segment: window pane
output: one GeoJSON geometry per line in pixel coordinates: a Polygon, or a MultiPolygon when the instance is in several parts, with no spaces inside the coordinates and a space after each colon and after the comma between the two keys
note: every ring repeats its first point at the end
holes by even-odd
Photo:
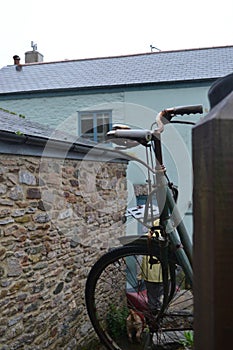
{"type": "Polygon", "coordinates": [[[80,113],[80,117],[81,131],[82,136],[93,140],[97,142],[101,142],[105,140],[105,136],[106,134],[110,129],[111,117],[111,113],[109,112],[91,112],[89,113],[80,113]]]}
{"type": "Polygon", "coordinates": [[[109,124],[110,122],[109,113],[97,113],[97,136],[98,142],[101,142],[105,140],[105,136],[106,134],[109,130],[109,124]]]}
{"type": "Polygon", "coordinates": [[[81,133],[84,138],[87,138],[93,140],[93,119],[91,114],[87,114],[89,115],[82,115],[81,118],[81,133]]]}

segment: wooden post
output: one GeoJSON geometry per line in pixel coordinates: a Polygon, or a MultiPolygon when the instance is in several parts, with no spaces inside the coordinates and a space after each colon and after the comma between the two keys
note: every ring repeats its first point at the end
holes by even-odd
{"type": "Polygon", "coordinates": [[[194,178],[194,272],[194,301],[195,307],[194,334],[195,350],[216,350],[231,349],[233,345],[233,91],[209,113],[193,130],[193,156],[194,178]]]}

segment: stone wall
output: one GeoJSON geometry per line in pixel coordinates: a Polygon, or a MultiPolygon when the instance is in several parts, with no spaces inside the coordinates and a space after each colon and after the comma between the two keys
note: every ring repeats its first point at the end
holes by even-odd
{"type": "Polygon", "coordinates": [[[78,349],[94,334],[86,313],[84,298],[85,281],[89,270],[98,257],[110,246],[117,245],[117,237],[124,234],[121,217],[125,210],[127,198],[125,175],[127,165],[123,163],[104,163],[89,161],[64,160],[8,155],[1,155],[0,162],[0,349],[7,349],[78,349]]]}

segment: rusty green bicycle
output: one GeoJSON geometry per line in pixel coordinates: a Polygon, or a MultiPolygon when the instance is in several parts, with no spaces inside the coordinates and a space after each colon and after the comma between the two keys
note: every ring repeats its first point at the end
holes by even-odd
{"type": "Polygon", "coordinates": [[[144,130],[132,129],[117,125],[108,134],[109,140],[121,147],[131,147],[139,143],[144,146],[148,155],[145,162],[138,160],[145,165],[151,175],[147,185],[149,189],[147,199],[145,204],[129,209],[126,216],[133,216],[148,230],[144,235],[123,237],[121,241],[122,246],[112,249],[101,257],[93,266],[88,276],[86,286],[86,302],[88,313],[95,331],[106,348],[110,350],[119,350],[132,349],[136,350],[163,349],[178,349],[184,336],[185,332],[191,332],[193,328],[193,301],[192,286],[193,282],[192,259],[192,242],[183,222],[176,203],[178,193],[177,189],[169,180],[163,161],[161,137],[165,124],[171,121],[174,116],[191,114],[202,113],[202,106],[193,106],[170,108],[158,113],[156,120],[156,127],[151,130],[144,130]],[[148,276],[156,273],[154,280],[148,276]],[[135,315],[133,320],[131,313],[135,315]]]}

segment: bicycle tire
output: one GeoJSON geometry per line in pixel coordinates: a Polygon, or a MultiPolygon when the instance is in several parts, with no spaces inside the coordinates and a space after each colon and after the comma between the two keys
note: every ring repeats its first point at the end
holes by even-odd
{"type": "MultiPolygon", "coordinates": [[[[162,300],[163,313],[153,314],[148,305],[148,301],[146,295],[142,290],[138,289],[134,263],[139,262],[141,257],[151,255],[151,249],[149,253],[147,244],[145,240],[139,244],[133,244],[116,248],[103,255],[93,266],[87,278],[85,294],[86,304],[89,317],[96,332],[100,340],[108,350],[130,350],[155,349],[170,348],[175,349],[175,344],[180,347],[180,343],[182,339],[184,331],[192,330],[193,318],[193,310],[192,306],[193,300],[190,290],[182,289],[181,293],[176,280],[176,291],[171,292],[172,286],[169,290],[169,295],[163,293],[162,300]],[[129,312],[132,308],[139,314],[143,315],[144,328],[139,343],[134,337],[131,344],[127,335],[126,322],[129,312]],[[145,306],[142,310],[142,305],[136,306],[127,300],[131,289],[145,306]],[[185,310],[180,307],[178,311],[176,307],[177,302],[180,303],[183,299],[185,306],[185,310]],[[188,298],[184,298],[184,292],[188,292],[188,298]],[[165,297],[168,301],[164,304],[165,297]]],[[[152,250],[154,255],[162,265],[160,250],[158,242],[154,242],[152,250]]],[[[177,266],[178,263],[174,255],[169,255],[168,262],[170,267],[177,266]]]]}

